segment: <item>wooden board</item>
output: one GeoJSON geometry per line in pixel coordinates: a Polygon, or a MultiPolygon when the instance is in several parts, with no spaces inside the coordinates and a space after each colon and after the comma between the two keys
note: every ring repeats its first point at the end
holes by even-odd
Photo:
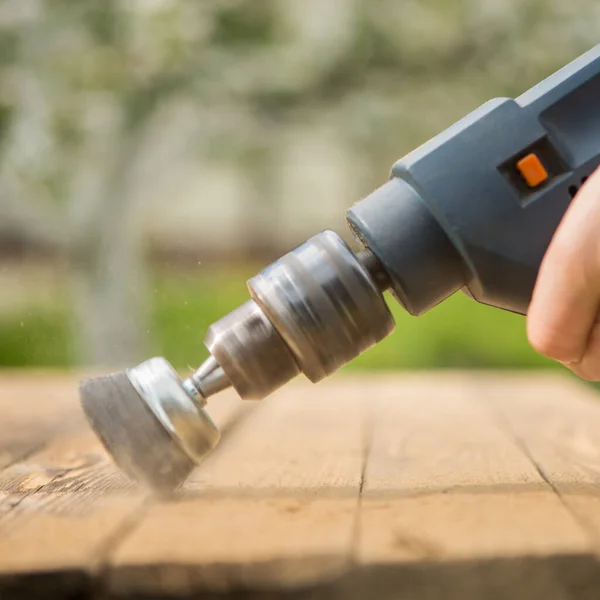
{"type": "Polygon", "coordinates": [[[506,394],[506,382],[498,379],[492,387],[493,408],[501,425],[525,451],[543,477],[554,489],[565,505],[588,532],[596,547],[600,550],[600,415],[597,392],[589,388],[584,390],[574,378],[558,377],[536,385],[525,378],[521,385],[521,401],[506,394]]]}
{"type": "Polygon", "coordinates": [[[352,546],[364,455],[364,398],[369,391],[365,384],[340,384],[324,383],[321,394],[314,394],[315,388],[307,384],[295,386],[285,393],[265,401],[238,430],[198,471],[191,481],[182,503],[154,507],[141,525],[114,554],[109,579],[110,590],[121,595],[141,591],[147,595],[157,587],[179,594],[197,591],[307,586],[337,578],[351,568],[352,546]],[[167,565],[164,560],[166,553],[170,557],[167,565]]]}
{"type": "MultiPolygon", "coordinates": [[[[116,468],[86,423],[78,404],[76,379],[62,380],[50,388],[56,393],[50,397],[57,407],[55,415],[45,393],[48,376],[9,378],[11,397],[19,398],[20,402],[4,403],[4,416],[11,425],[18,423],[21,427],[18,438],[27,447],[40,449],[27,454],[23,460],[14,462],[0,472],[0,598],[65,598],[93,596],[98,591],[97,580],[104,567],[109,550],[142,518],[152,500],[143,490],[136,489],[116,468]]],[[[222,404],[211,409],[211,416],[226,433],[235,420],[240,406],[233,394],[224,395],[222,404]]]]}
{"type": "Polygon", "coordinates": [[[161,504],[122,477],[87,426],[78,407],[76,379],[68,376],[0,376],[0,456],[6,457],[0,468],[0,598],[302,598],[433,598],[553,599],[600,598],[600,401],[594,392],[570,379],[553,375],[441,373],[336,377],[315,386],[299,380],[262,403],[240,403],[232,392],[213,399],[208,409],[225,433],[219,447],[193,474],[175,499],[161,504]]]}
{"type": "MultiPolygon", "coordinates": [[[[366,468],[363,492],[358,560],[365,567],[361,583],[366,598],[377,589],[377,597],[403,598],[438,597],[462,599],[477,598],[570,598],[572,585],[569,561],[577,556],[579,576],[583,570],[586,580],[597,574],[591,539],[540,474],[525,452],[498,425],[488,406],[487,385],[475,385],[469,376],[446,377],[446,386],[440,386],[439,381],[415,378],[405,381],[401,397],[390,384],[377,405],[371,449],[366,468]]],[[[507,380],[504,394],[515,402],[524,401],[518,385],[510,385],[507,380]]]]}
{"type": "Polygon", "coordinates": [[[60,375],[45,375],[41,377],[31,377],[26,373],[10,375],[6,374],[0,375],[0,468],[5,467],[32,452],[43,447],[57,431],[80,426],[82,422],[81,417],[73,408],[73,378],[60,375]]]}

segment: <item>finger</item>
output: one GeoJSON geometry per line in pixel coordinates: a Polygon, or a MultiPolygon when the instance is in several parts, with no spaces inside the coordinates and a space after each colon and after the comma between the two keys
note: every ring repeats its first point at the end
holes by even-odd
{"type": "Polygon", "coordinates": [[[538,352],[564,363],[579,362],[584,355],[600,305],[600,248],[598,230],[600,219],[600,169],[593,174],[582,188],[570,206],[554,236],[542,263],[529,309],[527,327],[529,341],[538,352]]]}
{"type": "Polygon", "coordinates": [[[600,381],[600,317],[595,324],[590,335],[587,347],[583,357],[580,362],[567,365],[572,371],[580,377],[589,381],[600,381]]]}

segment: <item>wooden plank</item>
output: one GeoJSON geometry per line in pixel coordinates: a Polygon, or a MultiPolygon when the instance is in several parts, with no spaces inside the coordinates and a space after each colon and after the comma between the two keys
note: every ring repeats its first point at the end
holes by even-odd
{"type": "Polygon", "coordinates": [[[524,453],[497,425],[480,397],[487,388],[474,385],[460,375],[407,378],[402,386],[395,385],[393,379],[381,395],[375,409],[373,438],[364,481],[357,558],[361,566],[360,577],[352,586],[363,591],[364,597],[426,598],[568,598],[574,585],[573,577],[594,581],[594,592],[600,593],[599,572],[588,537],[524,453]]]}
{"type": "Polygon", "coordinates": [[[80,434],[61,436],[43,450],[8,468],[0,476],[0,488],[14,505],[0,520],[0,597],[33,597],[44,592],[60,598],[91,592],[93,575],[98,569],[102,558],[100,550],[104,542],[124,528],[143,502],[143,494],[135,491],[114,467],[91,432],[83,429],[80,434]]]}
{"type": "Polygon", "coordinates": [[[352,544],[363,461],[363,415],[370,388],[357,380],[324,382],[318,387],[298,382],[263,403],[223,446],[199,468],[184,501],[153,507],[141,523],[112,556],[107,586],[112,595],[154,597],[169,594],[179,597],[193,597],[200,592],[251,589],[294,589],[317,585],[340,577],[351,568],[352,544]]]}
{"type": "Polygon", "coordinates": [[[598,598],[600,590],[596,534],[600,476],[598,438],[600,406],[580,388],[556,379],[484,376],[464,374],[338,377],[315,386],[299,381],[258,406],[239,402],[232,392],[213,399],[208,409],[225,432],[222,443],[195,473],[177,500],[159,505],[125,481],[81,419],[76,400],[76,385],[66,380],[55,388],[58,419],[46,405],[37,412],[36,405],[45,402],[44,385],[14,379],[8,388],[0,381],[0,400],[18,415],[10,422],[29,426],[26,411],[19,412],[2,392],[7,389],[41,419],[20,440],[52,439],[44,448],[0,471],[0,598],[92,597],[139,598],[216,598],[246,590],[254,598],[454,598],[529,599],[598,598]]]}
{"type": "Polygon", "coordinates": [[[600,551],[600,395],[594,390],[575,379],[556,375],[538,379],[514,376],[509,379],[495,378],[491,387],[491,398],[499,421],[533,459],[542,474],[559,493],[564,502],[592,536],[598,551],[600,551]]]}
{"type": "Polygon", "coordinates": [[[221,452],[210,457],[190,479],[189,490],[205,494],[209,490],[217,490],[221,493],[261,493],[268,491],[287,494],[290,490],[304,495],[317,493],[321,496],[333,491],[337,497],[345,490],[354,499],[360,483],[364,446],[364,427],[368,406],[367,400],[371,391],[364,379],[332,379],[316,386],[301,380],[293,383],[276,395],[263,401],[258,410],[246,420],[231,443],[223,445],[221,452]]]}
{"type": "MultiPolygon", "coordinates": [[[[73,420],[80,422],[80,428],[56,437],[48,446],[0,472],[0,509],[0,598],[64,597],[79,597],[92,592],[97,574],[101,571],[108,549],[140,519],[149,501],[147,494],[130,483],[114,465],[79,413],[73,420]]],[[[219,426],[227,428],[241,404],[232,394],[225,394],[219,406],[211,407],[211,414],[219,426]]],[[[31,387],[24,385],[16,390],[22,398],[28,399],[31,387]]],[[[79,411],[76,397],[72,397],[72,409],[79,411]]],[[[74,385],[70,395],[77,394],[74,385]]]]}
{"type": "Polygon", "coordinates": [[[1,373],[0,378],[0,469],[15,462],[22,457],[40,448],[51,440],[53,436],[63,430],[81,425],[82,419],[76,408],[76,384],[72,377],[31,373],[13,374],[1,373]]]}

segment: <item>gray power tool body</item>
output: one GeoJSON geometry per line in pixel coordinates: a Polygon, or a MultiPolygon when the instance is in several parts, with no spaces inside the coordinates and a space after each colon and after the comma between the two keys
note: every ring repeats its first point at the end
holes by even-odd
{"type": "Polygon", "coordinates": [[[394,322],[382,295],[387,289],[411,315],[421,315],[460,289],[481,303],[526,315],[541,261],[555,231],[581,183],[600,165],[600,45],[515,99],[495,98],[393,165],[390,180],[348,210],[348,223],[361,249],[355,254],[335,232],[323,231],[272,264],[248,282],[250,300],[209,327],[205,343],[211,355],[192,376],[183,382],[163,358],[154,358],[123,373],[84,382],[81,387],[82,404],[90,422],[119,465],[133,477],[161,493],[176,488],[219,439],[218,431],[203,407],[208,397],[231,386],[242,399],[263,399],[302,372],[312,382],[320,381],[393,332],[394,322]]]}

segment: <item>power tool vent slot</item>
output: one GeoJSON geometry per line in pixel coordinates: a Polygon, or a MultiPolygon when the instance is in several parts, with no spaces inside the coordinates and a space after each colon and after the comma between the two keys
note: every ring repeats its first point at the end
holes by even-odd
{"type": "Polygon", "coordinates": [[[575,185],[571,185],[568,189],[569,194],[572,199],[576,196],[579,191],[580,187],[587,181],[588,177],[589,176],[585,176],[581,178],[581,181],[580,186],[575,185]]]}

